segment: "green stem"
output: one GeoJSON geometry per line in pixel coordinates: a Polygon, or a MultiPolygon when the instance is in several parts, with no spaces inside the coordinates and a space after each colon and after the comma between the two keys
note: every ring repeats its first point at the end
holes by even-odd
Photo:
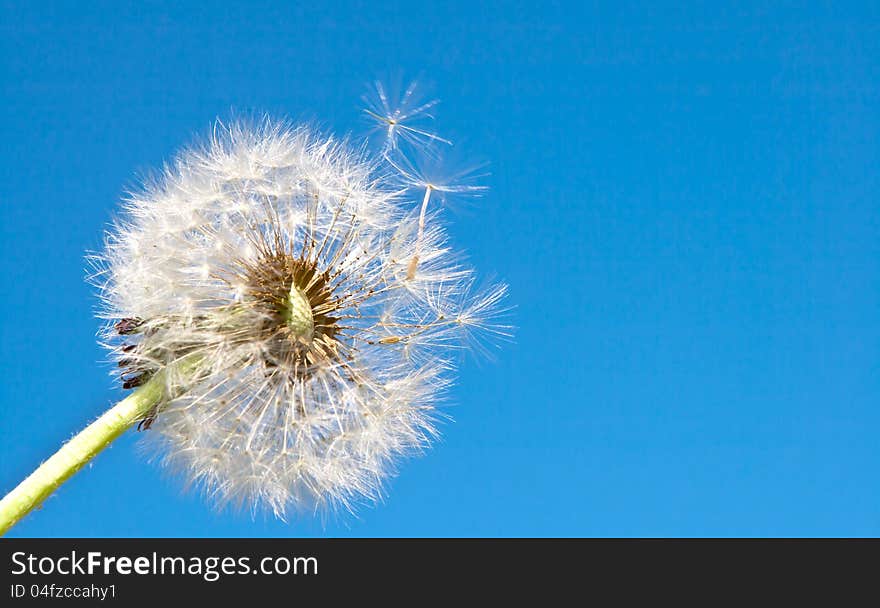
{"type": "Polygon", "coordinates": [[[69,441],[0,501],[0,535],[4,534],[23,517],[39,505],[64,482],[119,436],[135,422],[144,418],[166,395],[166,373],[160,370],[146,383],[106,412],[69,441]]]}

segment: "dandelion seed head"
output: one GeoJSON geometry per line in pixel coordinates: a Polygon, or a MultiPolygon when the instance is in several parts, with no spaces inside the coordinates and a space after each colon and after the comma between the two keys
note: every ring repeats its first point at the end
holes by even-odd
{"type": "Polygon", "coordinates": [[[359,502],[379,499],[400,458],[426,448],[437,434],[438,404],[452,378],[456,349],[467,348],[473,334],[505,333],[492,321],[505,292],[503,286],[472,296],[473,273],[448,244],[442,224],[393,180],[383,159],[338,139],[269,119],[253,122],[217,123],[207,141],[184,150],[140,190],[129,197],[94,262],[107,323],[103,336],[122,372],[123,387],[132,388],[163,372],[168,396],[141,424],[149,449],[219,506],[268,511],[282,518],[297,510],[355,507],[359,502]]]}

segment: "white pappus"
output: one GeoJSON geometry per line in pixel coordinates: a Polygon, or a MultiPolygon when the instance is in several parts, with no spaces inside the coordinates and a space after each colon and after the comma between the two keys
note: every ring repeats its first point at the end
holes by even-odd
{"type": "Polygon", "coordinates": [[[108,232],[103,252],[93,257],[107,325],[103,335],[121,369],[124,388],[134,388],[162,373],[167,397],[139,423],[149,449],[190,484],[201,489],[216,505],[269,510],[282,519],[295,510],[342,506],[351,510],[359,501],[378,499],[399,458],[426,447],[436,435],[437,405],[456,368],[456,351],[481,344],[479,336],[505,335],[505,327],[495,324],[507,289],[501,284],[476,291],[474,274],[450,247],[429,197],[440,186],[427,184],[421,193],[410,192],[388,158],[311,130],[266,118],[216,126],[205,143],[183,150],[165,170],[125,201],[123,212],[108,232]]]}

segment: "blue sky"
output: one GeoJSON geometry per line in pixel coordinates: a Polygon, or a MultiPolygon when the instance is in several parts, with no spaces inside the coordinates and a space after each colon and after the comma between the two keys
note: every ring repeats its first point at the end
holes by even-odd
{"type": "Polygon", "coordinates": [[[423,457],[405,462],[384,503],[351,516],[288,522],[213,512],[196,494],[187,494],[139,453],[133,431],[121,439],[10,533],[31,536],[460,536],[880,535],[880,205],[880,83],[880,10],[866,2],[719,8],[718,4],[524,3],[219,3],[181,8],[149,3],[3,3],[0,15],[0,172],[0,272],[4,287],[0,342],[0,493],[8,491],[71,434],[122,396],[95,338],[97,298],[85,281],[85,252],[100,248],[103,230],[127,188],[220,117],[263,111],[361,137],[367,129],[359,100],[371,80],[391,74],[422,76],[441,100],[436,127],[476,159],[490,161],[487,197],[450,210],[453,238],[477,267],[509,282],[518,336],[492,363],[466,366],[454,391],[442,440],[423,457]]]}

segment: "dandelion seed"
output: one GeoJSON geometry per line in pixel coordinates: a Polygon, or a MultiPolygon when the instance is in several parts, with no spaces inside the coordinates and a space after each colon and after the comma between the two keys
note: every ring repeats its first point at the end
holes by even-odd
{"type": "Polygon", "coordinates": [[[396,151],[402,141],[408,143],[417,151],[422,153],[430,151],[432,145],[437,143],[452,145],[451,141],[443,138],[428,129],[427,123],[434,118],[429,111],[438,104],[439,100],[424,100],[421,96],[416,82],[410,83],[396,99],[391,97],[382,82],[375,81],[373,93],[362,98],[367,106],[364,111],[376,124],[375,129],[381,132],[384,138],[383,152],[396,151]]]}
{"type": "Polygon", "coordinates": [[[430,189],[445,198],[452,197],[463,198],[481,196],[489,189],[480,181],[489,175],[483,164],[459,166],[445,155],[439,155],[435,157],[411,157],[400,154],[386,154],[386,161],[393,169],[402,186],[419,190],[430,189]]]}
{"type": "Polygon", "coordinates": [[[415,278],[422,256],[422,243],[424,239],[428,206],[435,193],[447,204],[451,196],[459,197],[480,196],[487,188],[477,182],[487,174],[479,172],[480,167],[470,167],[466,169],[460,169],[451,173],[447,170],[441,171],[440,157],[436,157],[427,162],[418,163],[401,154],[394,155],[386,154],[385,160],[394,171],[397,178],[405,188],[422,190],[422,202],[420,207],[415,251],[410,259],[407,269],[407,279],[411,281],[415,278]]]}

